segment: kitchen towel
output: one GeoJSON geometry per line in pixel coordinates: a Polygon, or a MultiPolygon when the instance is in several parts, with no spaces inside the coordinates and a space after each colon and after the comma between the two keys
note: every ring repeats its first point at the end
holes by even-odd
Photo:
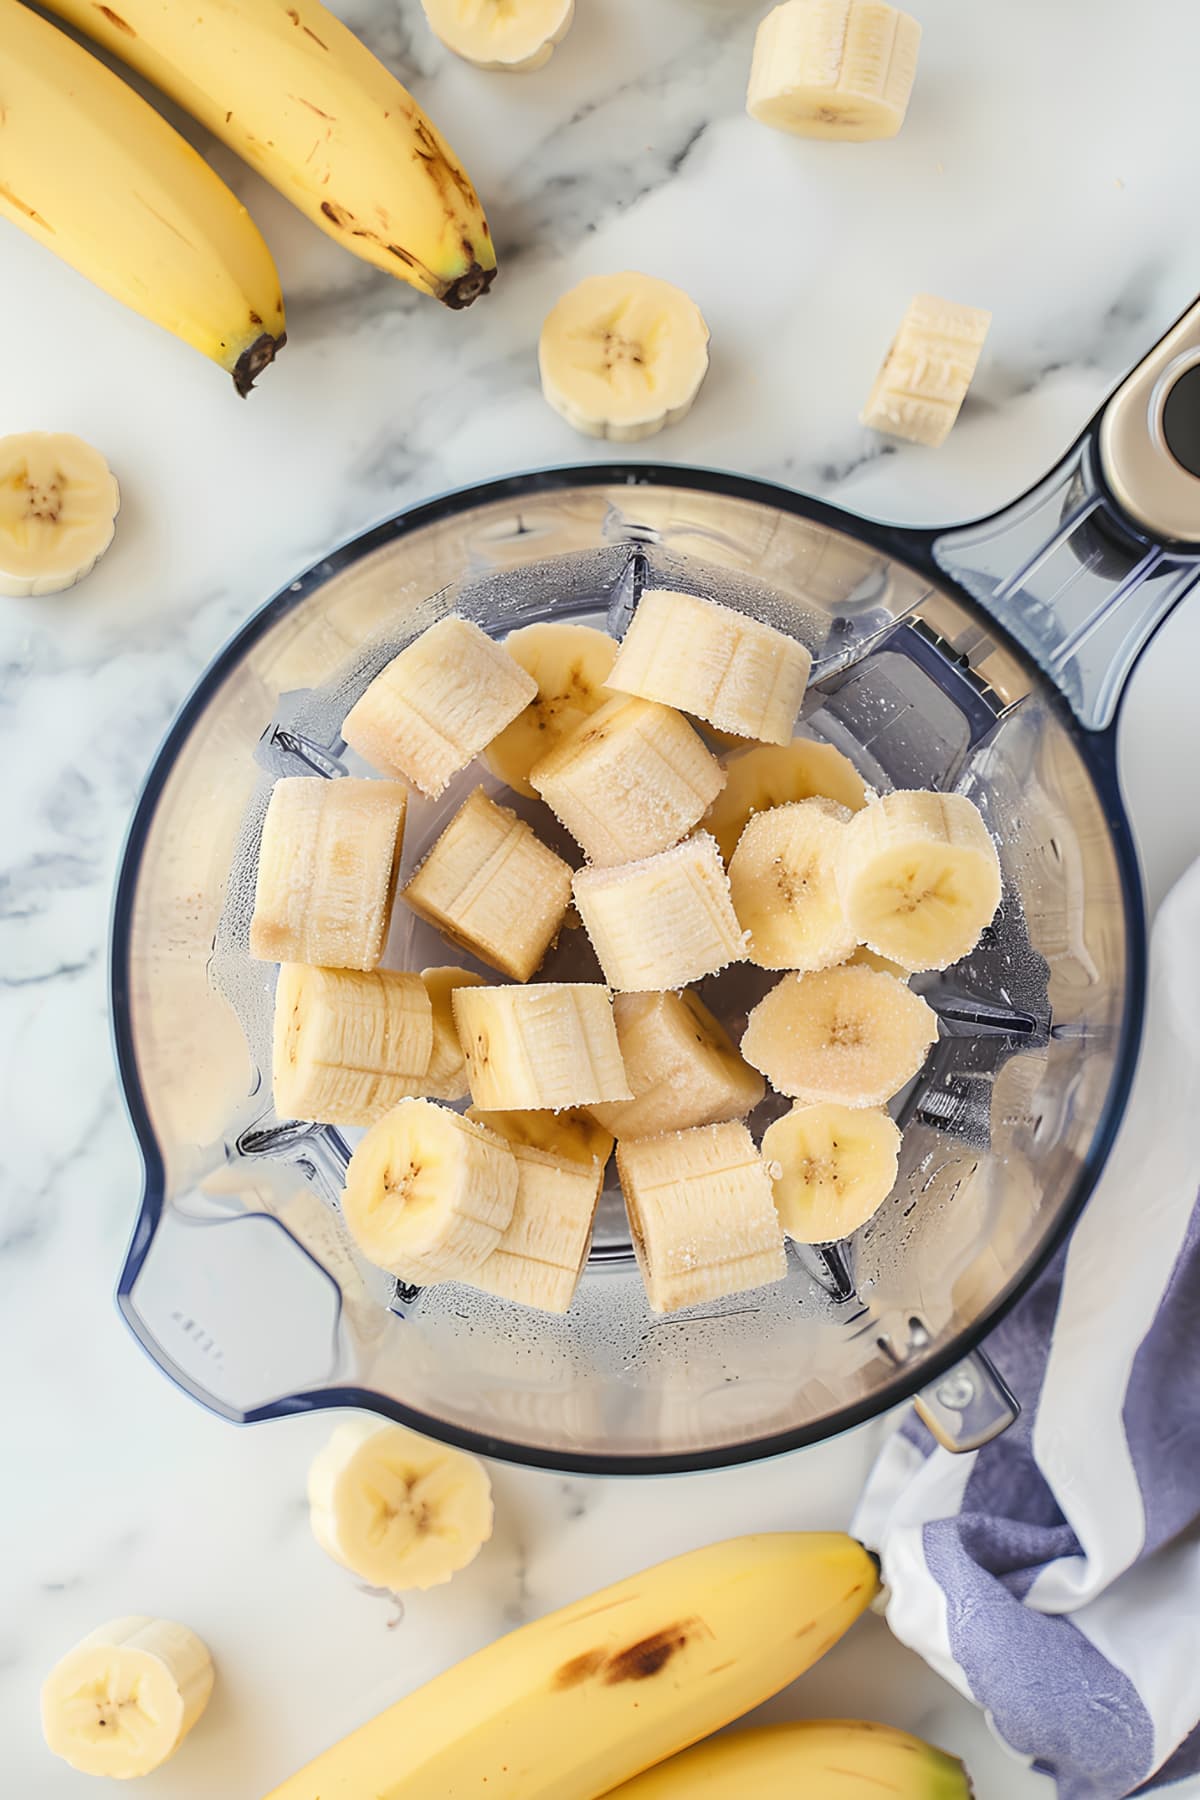
{"type": "Polygon", "coordinates": [[[956,1456],[939,1447],[913,1416],[885,1444],[864,1491],[853,1529],[881,1557],[893,1632],[985,1711],[1004,1743],[1057,1781],[1059,1800],[1103,1800],[1156,1791],[1200,1772],[1200,1119],[1200,868],[1198,863],[1183,877],[1159,911],[1151,939],[1149,1000],[1144,1041],[1127,1115],[1106,1168],[1067,1246],[986,1344],[1022,1405],[1021,1418],[1005,1435],[975,1453],[956,1456]]]}

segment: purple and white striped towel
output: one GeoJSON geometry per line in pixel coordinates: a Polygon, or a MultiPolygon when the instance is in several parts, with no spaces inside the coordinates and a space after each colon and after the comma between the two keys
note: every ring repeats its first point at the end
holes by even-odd
{"type": "Polygon", "coordinates": [[[888,1441],[865,1488],[853,1529],[882,1559],[891,1629],[964,1694],[982,1706],[1003,1743],[1057,1781],[1060,1800],[1106,1800],[1159,1789],[1200,1774],[1200,1116],[1200,868],[1197,863],[1164,902],[1153,930],[1147,1031],[1129,1109],[1108,1166],[1067,1247],[987,1344],[1022,1404],[1021,1419],[1006,1435],[974,1454],[952,1456],[911,1418],[888,1441]]]}

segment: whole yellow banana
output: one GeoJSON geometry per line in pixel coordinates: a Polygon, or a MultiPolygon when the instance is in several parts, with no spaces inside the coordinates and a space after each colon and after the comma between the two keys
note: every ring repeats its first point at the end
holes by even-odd
{"type": "Polygon", "coordinates": [[[497,259],[475,190],[454,153],[406,90],[351,31],[315,0],[177,0],[46,0],[49,8],[123,59],[206,125],[328,234],[367,261],[456,308],[468,305],[491,284],[497,259]]]}
{"type": "Polygon", "coordinates": [[[607,1800],[802,1800],[971,1800],[972,1788],[961,1762],[915,1737],[890,1727],[853,1720],[796,1722],[726,1734],[695,1746],[614,1789],[607,1800]]]}
{"type": "Polygon", "coordinates": [[[0,0],[0,213],[103,289],[203,352],[231,373],[239,392],[245,394],[285,341],[283,300],[272,255],[245,209],[199,154],[154,109],[84,48],[16,0],[0,0]]]}
{"type": "Polygon", "coordinates": [[[486,1795],[488,1800],[594,1800],[630,1776],[728,1723],[792,1681],[838,1640],[869,1603],[878,1587],[876,1567],[862,1546],[840,1533],[782,1533],[744,1537],[683,1555],[523,1627],[469,1658],[365,1725],[276,1789],[269,1800],[459,1800],[462,1795],[486,1795]]]}

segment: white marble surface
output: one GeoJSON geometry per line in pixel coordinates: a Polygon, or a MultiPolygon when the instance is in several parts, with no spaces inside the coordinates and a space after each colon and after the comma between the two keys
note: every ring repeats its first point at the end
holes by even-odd
{"type": "MultiPolygon", "coordinates": [[[[212,154],[267,230],[285,278],[291,343],[246,405],[211,367],[99,295],[10,229],[0,235],[0,429],[75,429],[108,453],[126,494],[118,543],[93,580],[65,598],[3,605],[0,622],[0,928],[0,1344],[5,1372],[6,1453],[0,1461],[0,1702],[5,1793],[68,1800],[94,1790],[43,1751],[34,1718],[39,1677],[72,1640],[111,1614],[138,1609],[186,1618],[212,1643],[222,1674],[210,1715],[176,1761],[144,1787],[157,1800],[253,1800],[313,1751],[502,1627],[675,1549],[752,1528],[845,1522],[875,1438],[871,1430],[763,1467],[664,1481],[586,1482],[497,1467],[498,1536],[453,1589],[414,1601],[395,1630],[387,1604],[361,1594],[310,1542],[302,1496],[305,1467],[327,1424],[299,1419],[241,1432],[193,1408],[148,1364],[119,1323],[110,1296],[137,1197],[138,1167],[111,1073],[103,977],[109,895],[126,814],[163,727],[204,663],[250,609],[331,544],[414,498],[515,467],[604,456],[543,407],[532,354],[539,320],[558,292],[585,273],[634,266],[680,281],[700,302],[713,328],[713,372],[692,417],[644,454],[760,472],[881,516],[931,522],[979,514],[1018,492],[1064,448],[1117,376],[1200,290],[1193,182],[1200,141],[1192,72],[1200,26],[1176,0],[1082,6],[919,0],[926,33],[916,97],[903,136],[891,145],[845,148],[796,143],[752,125],[740,110],[756,7],[739,0],[581,0],[573,34],[545,72],[511,79],[456,65],[427,34],[415,0],[345,0],[339,9],[416,88],[461,151],[488,203],[504,271],[489,300],[456,317],[347,259],[220,150],[212,154]],[[912,290],[925,287],[993,309],[996,320],[969,411],[941,453],[886,447],[854,422],[876,363],[912,290]]],[[[1200,711],[1193,701],[1200,609],[1165,628],[1137,672],[1123,722],[1123,773],[1155,900],[1200,846],[1200,814],[1180,811],[1179,776],[1200,758],[1200,711]]],[[[775,1711],[861,1711],[924,1730],[972,1759],[980,1800],[1031,1800],[1049,1789],[989,1747],[983,1721],[869,1621],[775,1711]]]]}

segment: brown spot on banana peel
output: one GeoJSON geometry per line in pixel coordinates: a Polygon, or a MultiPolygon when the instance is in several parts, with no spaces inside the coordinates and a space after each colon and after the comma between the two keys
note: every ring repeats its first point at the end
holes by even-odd
{"type": "Polygon", "coordinates": [[[285,330],[277,337],[265,332],[259,335],[239,357],[232,372],[233,381],[238,394],[244,398],[249,394],[257,378],[273,361],[288,339],[285,330]]]}
{"type": "Polygon", "coordinates": [[[117,30],[132,38],[137,38],[137,32],[125,19],[106,4],[98,4],[96,10],[117,30]]]}
{"type": "Polygon", "coordinates": [[[556,1672],[552,1684],[555,1689],[561,1691],[569,1690],[595,1674],[606,1662],[606,1653],[602,1650],[593,1650],[585,1652],[562,1665],[556,1672]]]}
{"type": "Polygon", "coordinates": [[[51,234],[56,236],[55,228],[51,226],[47,220],[31,206],[21,200],[19,196],[4,184],[0,184],[0,197],[6,200],[33,223],[51,234]]]}

